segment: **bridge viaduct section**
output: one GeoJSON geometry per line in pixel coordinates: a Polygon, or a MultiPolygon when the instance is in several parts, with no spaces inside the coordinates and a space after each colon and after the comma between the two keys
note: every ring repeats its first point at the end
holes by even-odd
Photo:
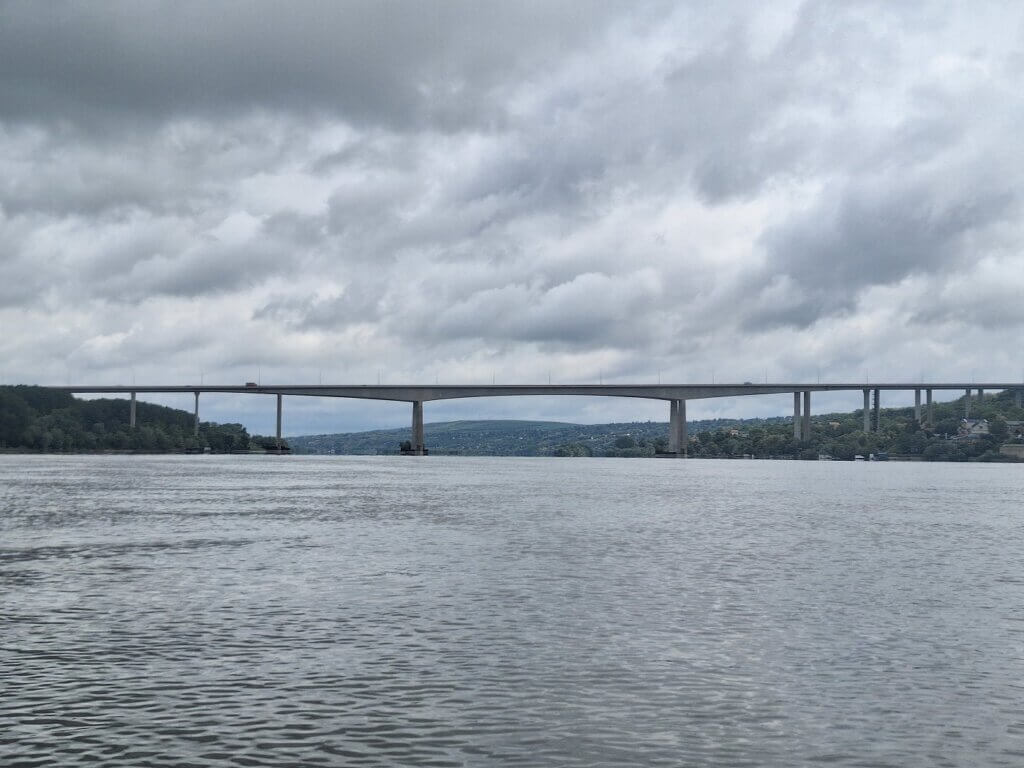
{"type": "Polygon", "coordinates": [[[424,403],[429,401],[481,397],[530,396],[598,396],[655,399],[669,402],[669,455],[686,457],[688,443],[686,413],[686,400],[773,394],[793,393],[793,435],[798,440],[810,439],[811,392],[863,390],[863,430],[878,431],[881,391],[914,391],[914,417],[920,425],[934,425],[933,391],[964,390],[965,418],[970,416],[973,390],[980,404],[985,390],[1013,390],[1017,407],[1021,408],[1024,384],[994,382],[981,384],[949,383],[880,383],[867,387],[861,384],[706,384],[684,385],[455,385],[437,386],[401,385],[249,385],[87,386],[48,387],[55,390],[81,394],[121,394],[130,396],[130,427],[136,426],[136,401],[138,393],[194,393],[194,435],[199,431],[199,399],[201,393],[276,395],[276,436],[278,451],[281,447],[283,396],[335,397],[410,402],[412,406],[411,453],[421,455],[426,453],[423,412],[424,403]],[[922,412],[922,389],[926,395],[922,412]]]}

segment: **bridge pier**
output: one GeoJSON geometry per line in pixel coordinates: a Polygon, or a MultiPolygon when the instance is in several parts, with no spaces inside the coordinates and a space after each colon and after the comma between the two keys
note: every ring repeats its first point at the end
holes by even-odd
{"type": "Polygon", "coordinates": [[[964,403],[964,418],[970,418],[970,413],[972,392],[973,391],[969,388],[965,390],[964,403]]]}
{"type": "Polygon", "coordinates": [[[1019,409],[1023,407],[1022,402],[1022,395],[1024,395],[1024,390],[1018,389],[1015,392],[1015,407],[1019,409]]]}
{"type": "Polygon", "coordinates": [[[871,430],[871,419],[870,396],[870,389],[866,388],[862,390],[863,394],[863,432],[868,434],[871,430]]]}
{"type": "Polygon", "coordinates": [[[926,389],[926,399],[927,423],[930,428],[933,428],[935,423],[934,414],[933,393],[931,388],[926,389]]]}
{"type": "Polygon", "coordinates": [[[874,398],[873,417],[873,425],[875,433],[880,431],[880,389],[876,387],[873,391],[874,398]]]}
{"type": "Polygon", "coordinates": [[[282,451],[282,441],[281,437],[282,429],[282,394],[278,393],[276,396],[276,449],[279,456],[282,451]]]}
{"type": "Polygon", "coordinates": [[[793,393],[794,402],[793,423],[793,438],[798,441],[802,439],[801,408],[801,393],[797,391],[793,393]]]}
{"type": "Polygon", "coordinates": [[[669,436],[668,452],[672,454],[679,454],[679,437],[678,422],[679,420],[678,407],[679,400],[672,399],[670,403],[669,436]]]}
{"type": "Polygon", "coordinates": [[[668,452],[679,458],[686,458],[688,454],[688,437],[686,417],[686,399],[672,399],[670,403],[669,438],[669,445],[668,452]]]}
{"type": "Polygon", "coordinates": [[[922,423],[921,398],[921,389],[917,388],[915,391],[915,398],[914,413],[915,423],[920,427],[922,423]]]}
{"type": "Polygon", "coordinates": [[[811,422],[810,418],[811,404],[811,390],[805,390],[803,394],[803,409],[801,430],[802,436],[802,440],[810,440],[811,436],[811,422]]]}
{"type": "Polygon", "coordinates": [[[200,417],[199,414],[199,400],[200,392],[195,390],[194,395],[195,399],[194,414],[194,437],[198,438],[199,434],[200,417]]]}
{"type": "Polygon", "coordinates": [[[130,402],[129,425],[132,430],[136,427],[136,392],[131,392],[130,402]]]}
{"type": "Polygon", "coordinates": [[[686,399],[681,399],[677,401],[677,440],[678,446],[676,454],[682,458],[686,458],[688,454],[688,438],[686,408],[686,399]]]}
{"type": "Polygon", "coordinates": [[[423,414],[423,401],[413,401],[412,418],[412,438],[411,442],[414,455],[420,456],[425,455],[425,444],[423,414]]]}

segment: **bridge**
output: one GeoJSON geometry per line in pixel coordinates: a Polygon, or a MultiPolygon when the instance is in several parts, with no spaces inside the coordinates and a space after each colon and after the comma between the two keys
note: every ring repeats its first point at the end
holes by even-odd
{"type": "Polygon", "coordinates": [[[200,393],[276,395],[276,440],[280,449],[283,396],[330,397],[408,402],[412,405],[411,445],[414,455],[426,454],[423,414],[424,402],[479,397],[535,396],[599,396],[650,399],[669,401],[669,456],[686,457],[688,442],[686,416],[686,401],[713,398],[793,393],[793,437],[800,440],[810,438],[811,392],[863,391],[864,432],[878,430],[881,392],[913,391],[915,420],[923,426],[934,425],[933,391],[964,391],[965,417],[969,417],[974,391],[980,404],[985,390],[1012,390],[1015,394],[1016,407],[1021,408],[1024,383],[987,382],[977,383],[818,383],[756,384],[747,382],[740,384],[643,385],[639,384],[554,385],[268,385],[248,383],[241,385],[64,386],[47,388],[74,394],[114,394],[130,396],[130,427],[136,427],[136,399],[138,394],[194,393],[194,433],[198,435],[200,393]],[[922,391],[925,398],[922,410],[922,391]]]}

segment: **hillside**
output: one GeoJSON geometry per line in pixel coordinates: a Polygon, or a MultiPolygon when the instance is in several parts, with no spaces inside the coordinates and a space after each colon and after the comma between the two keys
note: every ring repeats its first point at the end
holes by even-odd
{"type": "MultiPolygon", "coordinates": [[[[585,425],[560,422],[507,420],[503,421],[464,421],[429,423],[425,425],[425,439],[430,452],[435,455],[554,456],[647,456],[667,449],[667,423],[644,422],[585,425]]],[[[293,437],[288,440],[294,453],[331,454],[396,454],[400,442],[409,439],[409,427],[362,432],[293,437]]],[[[718,420],[690,422],[689,429],[694,432],[730,427],[745,423],[766,426],[781,419],[739,421],[718,420]]]]}
{"type": "Polygon", "coordinates": [[[144,402],[136,402],[136,428],[129,427],[129,401],[121,399],[79,400],[70,394],[31,386],[0,386],[0,449],[53,452],[126,451],[163,452],[233,452],[265,449],[268,444],[267,438],[251,436],[242,424],[220,424],[201,421],[198,437],[194,433],[194,415],[188,412],[144,402]]]}
{"type": "MultiPolygon", "coordinates": [[[[882,454],[929,461],[1015,461],[999,451],[1004,444],[1024,444],[1024,409],[1016,408],[1010,392],[987,394],[982,402],[972,404],[972,422],[963,421],[964,399],[935,404],[935,428],[922,428],[915,423],[912,408],[881,409],[879,432],[863,433],[863,411],[813,415],[810,439],[803,441],[793,439],[791,418],[697,421],[688,423],[690,441],[687,452],[693,457],[736,458],[740,457],[814,459],[820,456],[849,461],[859,455],[882,454]]],[[[584,425],[556,422],[520,421],[464,421],[425,424],[425,440],[433,455],[554,456],[651,456],[667,448],[668,424],[663,422],[649,422],[584,425]]],[[[332,454],[395,454],[400,443],[409,438],[409,428],[295,437],[288,439],[295,453],[332,454]]]]}

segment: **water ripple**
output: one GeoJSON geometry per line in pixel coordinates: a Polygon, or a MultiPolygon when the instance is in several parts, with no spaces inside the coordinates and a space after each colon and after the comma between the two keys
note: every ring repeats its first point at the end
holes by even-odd
{"type": "Polygon", "coordinates": [[[787,766],[1020,765],[1024,754],[1024,624],[1022,617],[1021,467],[826,464],[785,462],[694,462],[271,457],[0,457],[0,765],[216,766],[336,765],[787,766]]]}

